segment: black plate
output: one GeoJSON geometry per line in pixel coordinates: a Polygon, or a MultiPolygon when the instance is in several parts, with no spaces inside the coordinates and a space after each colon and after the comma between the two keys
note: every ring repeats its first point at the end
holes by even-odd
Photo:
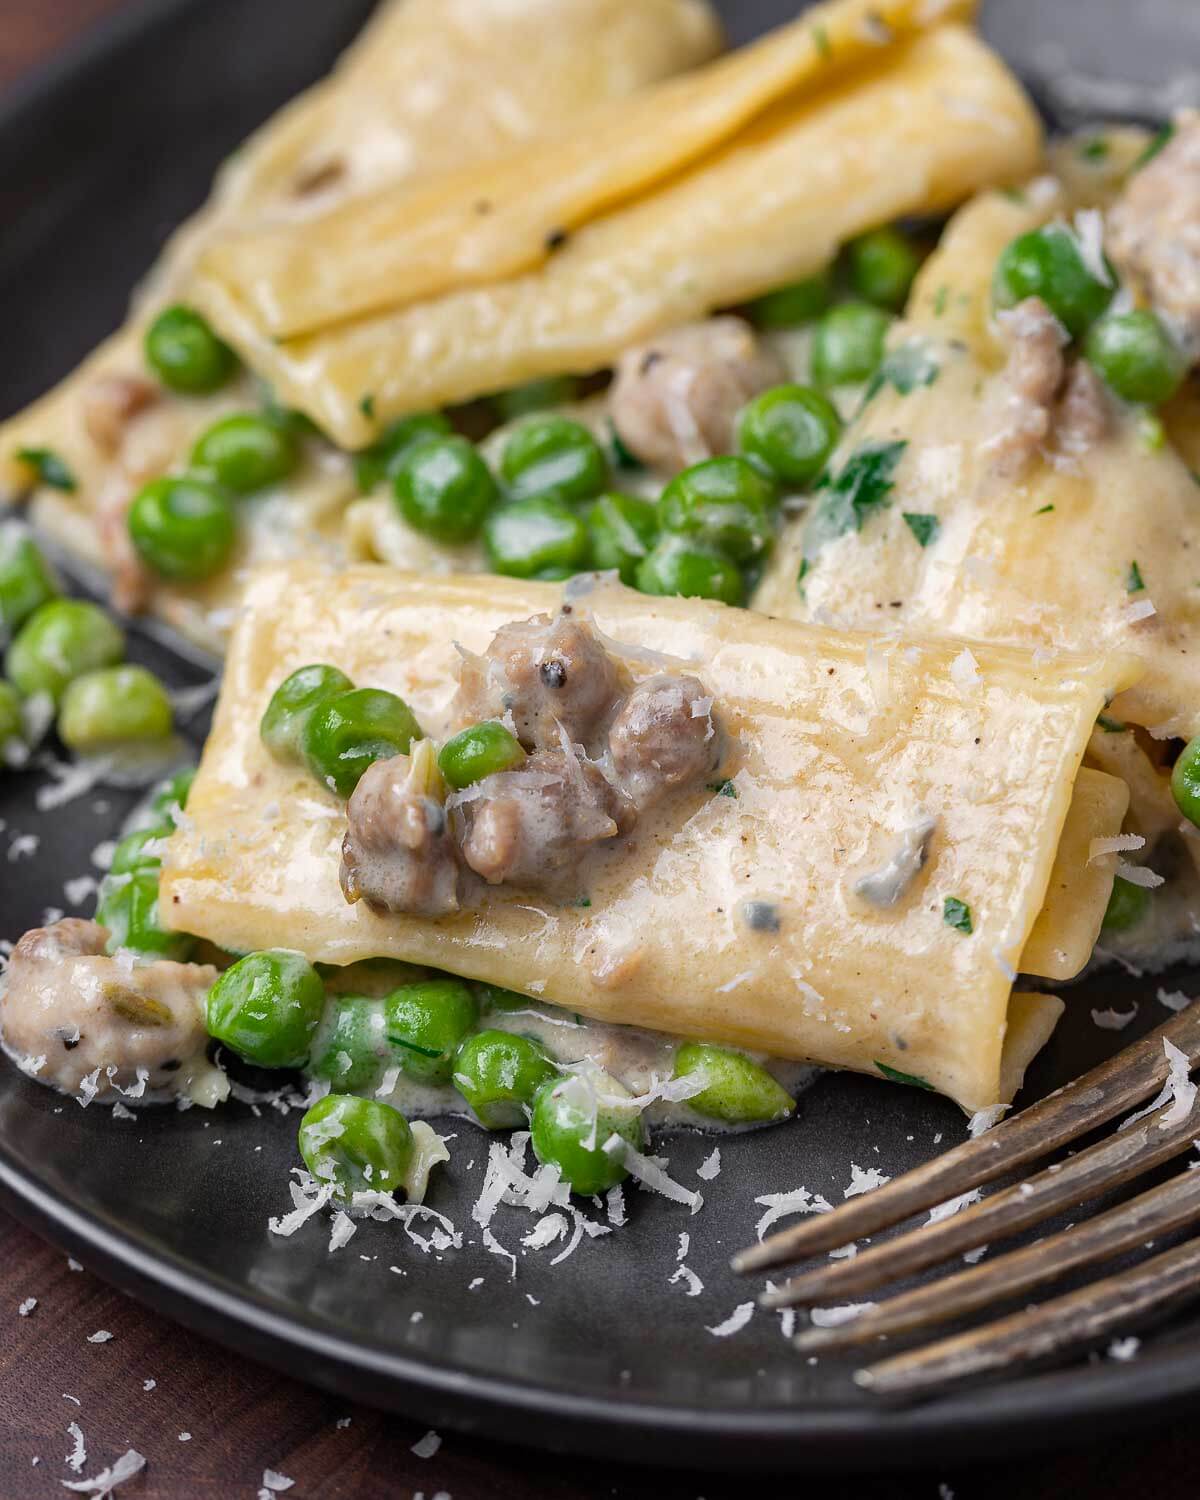
{"type": "MultiPolygon", "coordinates": [[[[56,1096],[0,1066],[0,1192],[8,1207],[123,1288],[233,1347],[346,1394],[452,1426],[551,1447],[702,1466],[879,1465],[1029,1448],[1111,1432],[1114,1424],[1162,1417],[1200,1392],[1200,1322],[1182,1317],[1152,1336],[1134,1364],[1100,1361],[965,1393],[903,1412],[882,1411],[854,1393],[849,1362],[806,1363],[791,1352],[776,1316],[761,1313],[735,1338],[708,1333],[756,1290],[727,1271],[728,1254],[752,1237],[757,1195],[803,1186],[836,1199],[849,1180],[850,1162],[895,1174],[963,1136],[962,1116],[946,1101],[853,1076],[826,1075],[807,1094],[794,1124],[723,1143],[724,1172],[704,1188],[708,1205],[698,1214],[630,1189],[630,1224],[551,1270],[548,1252],[524,1254],[514,1281],[469,1220],[488,1141],[470,1125],[456,1121],[455,1167],[439,1181],[433,1201],[475,1240],[457,1252],[423,1255],[396,1226],[365,1225],[348,1247],[329,1257],[323,1222],[283,1241],[267,1233],[267,1216],[285,1211],[296,1121],[237,1105],[216,1113],[153,1111],[127,1122],[56,1096]],[[691,1236],[686,1262],[705,1284],[695,1299],[674,1283],[679,1233],[691,1236]]],[[[0,366],[0,410],[14,409],[60,375],[118,320],[130,286],[173,223],[201,198],[211,168],[256,122],[325,68],[369,8],[358,0],[328,6],[284,0],[157,0],[12,97],[0,117],[0,314],[8,357],[0,366]]],[[[1196,17],[1188,5],[1143,4],[1131,18],[1120,0],[1077,0],[1068,8],[999,0],[986,9],[988,29],[1060,120],[1099,116],[1108,79],[1164,80],[1194,51],[1196,17]]],[[[104,790],[44,816],[34,809],[35,774],[0,782],[2,929],[11,938],[66,901],[63,882],[90,870],[90,851],[117,828],[131,798],[104,790]],[[12,840],[31,832],[41,841],[30,855],[12,840]]],[[[1069,992],[1070,1016],[1035,1069],[1028,1098],[1075,1074],[1163,1015],[1152,981],[1107,974],[1069,992]],[[1092,1025],[1089,1009],[1140,1000],[1139,1020],[1119,1038],[1092,1025]]],[[[724,6],[739,40],[795,9],[783,1],[724,6]]],[[[689,1182],[712,1142],[683,1136],[668,1142],[673,1171],[689,1182]]],[[[143,637],[134,648],[182,686],[197,670],[143,637]]],[[[505,1208],[493,1228],[515,1250],[531,1220],[505,1208]]],[[[1139,93],[1126,95],[1126,112],[1145,114],[1139,93]]]]}

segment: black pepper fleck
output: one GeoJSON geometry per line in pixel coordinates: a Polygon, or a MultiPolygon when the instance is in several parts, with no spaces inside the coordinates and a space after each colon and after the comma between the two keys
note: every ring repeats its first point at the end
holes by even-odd
{"type": "Polygon", "coordinates": [[[539,672],[543,684],[549,689],[560,690],[566,685],[567,673],[565,666],[560,660],[552,659],[541,664],[539,672]]]}
{"type": "Polygon", "coordinates": [[[551,252],[558,250],[567,242],[568,234],[566,230],[560,227],[556,227],[548,232],[545,238],[545,248],[551,252]]]}

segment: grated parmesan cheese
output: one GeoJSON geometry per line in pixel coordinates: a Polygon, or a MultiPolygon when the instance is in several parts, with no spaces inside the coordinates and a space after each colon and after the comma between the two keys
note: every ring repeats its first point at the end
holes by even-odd
{"type": "Polygon", "coordinates": [[[851,1162],[851,1181],[842,1194],[846,1199],[869,1192],[889,1182],[892,1178],[875,1167],[864,1169],[851,1162]]]}
{"type": "Polygon", "coordinates": [[[1160,986],[1156,995],[1158,1002],[1173,1012],[1178,1012],[1185,1009],[1192,1003],[1191,999],[1181,991],[1170,992],[1160,986]]]}
{"type": "Polygon", "coordinates": [[[1089,843],[1088,865],[1107,854],[1134,851],[1144,847],[1146,842],[1143,836],[1131,834],[1120,834],[1115,836],[1093,838],[1089,843]]]}
{"type": "Polygon", "coordinates": [[[1129,883],[1149,889],[1154,889],[1164,883],[1164,877],[1144,866],[1131,865],[1119,858],[1116,863],[1116,874],[1129,883]]]}
{"type": "Polygon", "coordinates": [[[701,1180],[710,1181],[714,1179],[719,1175],[721,1168],[721,1155],[720,1148],[716,1147],[697,1169],[696,1174],[701,1180]]]}
{"type": "Polygon", "coordinates": [[[143,1470],[146,1465],[145,1457],[133,1449],[129,1449],[111,1465],[92,1478],[70,1481],[61,1479],[60,1484],[65,1488],[74,1492],[94,1494],[101,1500],[110,1495],[116,1487],[143,1470]]]}
{"type": "Polygon", "coordinates": [[[426,1459],[433,1457],[438,1451],[442,1444],[442,1439],[436,1431],[431,1429],[411,1447],[410,1451],[419,1458],[426,1459]]]}
{"type": "Polygon", "coordinates": [[[741,1304],[723,1321],[717,1325],[705,1328],[711,1335],[722,1338],[730,1336],[745,1328],[752,1319],[755,1309],[755,1304],[752,1300],[741,1304]]]}
{"type": "Polygon", "coordinates": [[[1196,1095],[1196,1085],[1191,1082],[1188,1057],[1168,1039],[1163,1037],[1163,1045],[1168,1064],[1168,1076],[1160,1093],[1146,1106],[1120,1122],[1118,1130],[1124,1130],[1155,1112],[1170,1101],[1170,1107],[1159,1122],[1159,1129],[1167,1129],[1185,1119],[1191,1111],[1196,1095]]]}
{"type": "Polygon", "coordinates": [[[1098,1028],[1107,1030],[1118,1031],[1125,1029],[1135,1018],[1138,1012],[1138,1005],[1136,1000],[1128,1012],[1120,1012],[1112,1008],[1106,1010],[1092,1009],[1091,1014],[1092,1021],[1098,1028]]]}
{"type": "MultiPolygon", "coordinates": [[[[704,1289],[703,1283],[697,1274],[685,1265],[679,1264],[668,1279],[668,1285],[673,1285],[680,1282],[684,1284],[685,1293],[689,1298],[701,1295],[704,1289]]],[[[716,1330],[708,1330],[712,1332],[716,1330]]]]}
{"type": "Polygon", "coordinates": [[[761,1241],[770,1227],[781,1218],[797,1213],[830,1212],[833,1206],[820,1194],[814,1194],[803,1186],[788,1192],[763,1195],[754,1199],[755,1203],[764,1206],[766,1210],[755,1226],[756,1237],[761,1241]]]}
{"type": "Polygon", "coordinates": [[[873,1302],[851,1303],[826,1308],[814,1307],[810,1308],[810,1320],[815,1327],[829,1328],[840,1326],[855,1320],[865,1312],[873,1311],[877,1304],[873,1302]]]}
{"type": "Polygon", "coordinates": [[[950,674],[952,681],[961,689],[975,688],[981,681],[977,662],[969,648],[964,647],[951,663],[950,674]]]}

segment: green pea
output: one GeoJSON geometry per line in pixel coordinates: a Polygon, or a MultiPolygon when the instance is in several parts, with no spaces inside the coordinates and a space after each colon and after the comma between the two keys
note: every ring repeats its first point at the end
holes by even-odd
{"type": "Polygon", "coordinates": [[[762,393],[742,408],[737,419],[737,441],[740,451],[783,484],[804,488],[811,486],[823,471],[840,435],[842,423],[834,406],[818,391],[799,385],[782,385],[762,393]]]}
{"type": "Polygon", "coordinates": [[[147,362],[164,384],[176,391],[188,394],[211,392],[225,383],[233,372],[236,361],[232,351],[216,334],[201,315],[188,307],[177,305],[165,310],[153,321],[145,335],[144,350],[147,362]]]}
{"type": "Polygon", "coordinates": [[[399,1111],[381,1101],[331,1093],[311,1107],[302,1118],[298,1135],[298,1147],[308,1172],[319,1182],[334,1184],[337,1198],[347,1202],[355,1192],[370,1191],[390,1193],[401,1187],[415,1151],[409,1124],[399,1111]]]}
{"type": "Polygon", "coordinates": [[[143,870],[157,871],[161,866],[161,856],[156,846],[174,833],[173,825],[156,824],[130,833],[121,839],[115,846],[110,866],[110,873],[114,875],[135,873],[143,870]]]}
{"type": "Polygon", "coordinates": [[[851,285],[858,296],[869,302],[892,311],[898,311],[903,305],[921,262],[918,252],[900,231],[890,226],[869,232],[851,241],[846,248],[846,260],[851,285]]]}
{"type": "Polygon", "coordinates": [[[1187,361],[1157,316],[1150,310],[1136,310],[1124,313],[1111,313],[1098,320],[1088,332],[1084,347],[1085,355],[1116,395],[1129,402],[1159,405],[1170,399],[1177,391],[1187,372],[1187,361]]]}
{"type": "Polygon", "coordinates": [[[413,740],[423,737],[415,717],[405,701],[385,690],[360,688],[321,701],[313,709],[302,730],[301,741],[304,758],[313,774],[340,797],[349,798],[365,770],[375,761],[407,753],[413,740]]]}
{"type": "Polygon", "coordinates": [[[588,1077],[574,1075],[544,1083],[535,1096],[531,1121],[532,1146],[538,1161],[555,1166],[573,1191],[586,1196],[603,1192],[623,1181],[628,1174],[620,1152],[607,1153],[603,1146],[615,1134],[639,1149],[644,1139],[640,1118],[636,1112],[598,1097],[605,1092],[605,1075],[593,1074],[588,1077]]]}
{"type": "Polygon", "coordinates": [[[173,726],[172,705],[163,684],[143,666],[123,665],[82,674],[71,681],[63,692],[57,726],[59,737],[65,745],[81,753],[93,752],[132,742],[161,740],[169,736],[173,726]]]}
{"type": "Polygon", "coordinates": [[[1142,921],[1149,909],[1151,899],[1150,890],[1116,875],[1102,922],[1103,929],[1108,932],[1125,932],[1142,921]]]}
{"type": "Polygon", "coordinates": [[[1195,826],[1200,826],[1200,735],[1188,742],[1175,764],[1171,775],[1171,789],[1176,803],[1183,816],[1195,826]]]}
{"type": "Polygon", "coordinates": [[[685,1078],[699,1073],[705,1080],[705,1087],[686,1102],[698,1114],[732,1124],[761,1123],[781,1118],[793,1112],[795,1101],[767,1070],[737,1051],[701,1043],[686,1043],[676,1052],[674,1078],[685,1078]]]}
{"type": "Polygon", "coordinates": [[[891,320],[887,314],[871,304],[859,301],[847,301],[827,312],[818,324],[814,335],[811,362],[813,379],[820,387],[831,387],[865,382],[874,374],[883,359],[885,339],[891,320]]]}
{"type": "Polygon", "coordinates": [[[530,997],[503,987],[482,982],[476,982],[473,987],[482,1011],[499,1010],[505,1012],[525,1010],[534,1004],[530,997]]]}
{"type": "Polygon", "coordinates": [[[298,456],[295,440],[285,425],[253,413],[230,415],[215,423],[202,434],[192,450],[191,463],[196,468],[210,474],[220,485],[238,494],[249,494],[286,478],[296,467],[298,456]]]}
{"type": "Polygon", "coordinates": [[[745,458],[727,454],[698,463],[682,471],[665,487],[657,505],[661,528],[716,548],[738,563],[765,555],[774,540],[772,511],[776,496],[773,483],[745,458]]]}
{"type": "Polygon", "coordinates": [[[489,468],[472,442],[463,436],[453,435],[428,440],[411,446],[395,472],[393,483],[396,504],[404,520],[413,528],[445,543],[462,543],[477,535],[498,494],[489,468]]]}
{"type": "Polygon", "coordinates": [[[445,780],[454,788],[461,789],[491,774],[511,769],[521,764],[526,758],[525,752],[513,734],[499,721],[487,721],[470,726],[446,742],[438,756],[438,765],[445,780]]]}
{"type": "Polygon", "coordinates": [[[249,953],[223,972],[206,998],[206,1022],[208,1033],[247,1061],[267,1068],[295,1068],[306,1063],[324,1005],[324,989],[318,974],[302,953],[285,948],[249,953]]]}
{"type": "Polygon", "coordinates": [[[478,1012],[474,996],[462,980],[446,977],[400,986],[384,1002],[387,1035],[403,1071],[410,1077],[428,1083],[445,1083],[450,1080],[455,1052],[476,1023],[478,1012]]]}
{"type": "Polygon", "coordinates": [[[500,469],[510,500],[526,500],[533,497],[571,502],[590,499],[603,489],[607,480],[607,466],[602,450],[593,435],[580,423],[559,415],[544,415],[528,418],[509,437],[501,453],[500,469]]]}
{"type": "Polygon", "coordinates": [[[571,376],[557,376],[535,380],[499,393],[492,398],[492,403],[502,421],[512,421],[535,412],[567,404],[576,398],[579,383],[571,376]]]}
{"type": "Polygon", "coordinates": [[[5,672],[22,697],[46,692],[58,703],[68,683],[81,674],[120,662],[125,650],[125,636],[120,626],[95,604],[73,599],[54,599],[40,606],[28,619],[8,648],[5,659],[5,672]]]}
{"type": "Polygon", "coordinates": [[[309,719],[316,708],[334,697],[352,691],[354,684],[342,671],[328,664],[313,664],[298,669],[287,677],[275,690],[260,722],[260,736],[265,746],[276,759],[297,761],[303,758],[303,735],[309,719]]]}
{"type": "Polygon", "coordinates": [[[602,570],[617,569],[623,582],[632,585],[639,565],[657,540],[659,527],[657,506],[652,502],[616,492],[608,492],[600,497],[588,511],[587,522],[593,567],[602,570]]]}
{"type": "Polygon", "coordinates": [[[356,455],[354,461],[356,482],[361,492],[368,493],[385,480],[392,480],[401,464],[413,448],[432,438],[439,438],[452,432],[450,421],[439,411],[429,411],[410,414],[391,423],[376,442],[356,455]]]}
{"type": "Polygon", "coordinates": [[[162,818],[170,821],[174,809],[184,810],[196,773],[196,767],[187,766],[161,782],[155,790],[150,803],[150,810],[162,818]]]}
{"type": "Polygon", "coordinates": [[[137,553],[145,564],[164,578],[183,581],[200,581],[219,571],[228,559],[235,541],[235,522],[232,504],[226,492],[215,483],[195,477],[162,477],[147,484],[135,497],[128,516],[129,535],[137,553]]]}
{"type": "Polygon", "coordinates": [[[125,949],[181,962],[186,960],[195,944],[191,935],[165,930],[160,921],[158,870],[144,867],[127,874],[109,875],[101,882],[95,920],[110,933],[105,950],[110,954],[125,949]]]}
{"type": "Polygon", "coordinates": [[[654,595],[673,595],[718,600],[728,604],[740,604],[746,584],[738,565],[718,550],[677,535],[663,536],[637,569],[636,586],[641,592],[654,595]]]}
{"type": "Polygon", "coordinates": [[[18,755],[24,742],[25,728],[21,708],[20,696],[10,683],[0,680],[0,766],[4,765],[11,756],[18,755]]]}
{"type": "Polygon", "coordinates": [[[1107,285],[1088,268],[1077,236],[1063,224],[1050,224],[1020,235],[1003,249],[993,276],[992,291],[994,305],[1000,309],[1010,308],[1030,297],[1039,296],[1073,337],[1079,338],[1106,309],[1114,294],[1116,278],[1110,271],[1107,285]]]}
{"type": "Polygon", "coordinates": [[[57,581],[34,542],[14,526],[0,527],[0,637],[9,638],[39,606],[54,598],[59,592],[57,581]]]}
{"type": "Polygon", "coordinates": [[[556,1076],[556,1069],[539,1045],[526,1037],[498,1030],[485,1030],[468,1037],[460,1046],[454,1060],[453,1081],[480,1122],[488,1129],[511,1128],[524,1122],[526,1106],[531,1105],[536,1092],[547,1080],[556,1076]]]}
{"type": "Polygon", "coordinates": [[[537,497],[494,508],[485,523],[483,537],[489,567],[496,573],[528,579],[541,575],[548,569],[566,569],[574,573],[587,565],[588,535],[585,524],[561,499],[537,497]]]}
{"type": "Polygon", "coordinates": [[[391,1057],[391,1049],[387,1041],[383,1001],[359,994],[346,994],[332,997],[327,1001],[325,1014],[313,1045],[309,1071],[316,1077],[328,1080],[340,1091],[360,1093],[374,1086],[386,1061],[391,1057]]]}
{"type": "Polygon", "coordinates": [[[788,328],[813,322],[827,309],[833,297],[833,275],[829,268],[821,272],[792,284],[775,289],[754,300],[748,308],[751,319],[760,327],[771,329],[788,328]]]}

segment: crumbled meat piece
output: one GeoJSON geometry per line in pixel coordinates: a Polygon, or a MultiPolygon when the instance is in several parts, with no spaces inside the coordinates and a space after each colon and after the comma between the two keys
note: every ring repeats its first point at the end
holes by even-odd
{"type": "Polygon", "coordinates": [[[643,681],[630,693],[609,730],[609,744],[617,780],[640,810],[647,808],[672,789],[701,780],[715,771],[721,755],[721,738],[712,719],[712,699],[696,677],[661,675],[643,681]]]}
{"type": "Polygon", "coordinates": [[[1017,479],[1048,438],[1052,424],[1054,403],[1065,374],[1064,348],[1069,339],[1066,331],[1042,299],[1031,296],[999,318],[1010,345],[1003,376],[1006,396],[997,431],[984,445],[990,455],[992,472],[1003,478],[1017,479]]]}
{"type": "Polygon", "coordinates": [[[783,364],[742,319],[724,316],[668,331],[647,344],[628,349],[618,362],[609,398],[610,413],[617,434],[631,453],[643,463],[672,472],[732,449],[734,420],[741,407],[753,396],[787,378],[783,364]]]}
{"type": "Polygon", "coordinates": [[[519,741],[528,750],[559,746],[561,726],[572,742],[588,745],[619,692],[616,666],[585,620],[562,613],[553,617],[542,615],[501,626],[482,658],[469,658],[464,664],[456,707],[466,723],[509,716],[519,741]]]}
{"type": "Polygon", "coordinates": [[[1168,323],[1193,362],[1200,357],[1200,112],[1188,111],[1178,118],[1173,136],[1147,164],[1135,172],[1107,217],[1106,249],[1124,276],[1136,283],[1168,323]]]}
{"type": "Polygon", "coordinates": [[[6,1048],[40,1080],[72,1093],[135,1089],[144,1077],[146,1088],[184,1092],[197,1071],[208,1071],[203,998],[218,976],[213,966],[160,960],[138,964],[104,955],[107,931],[95,922],[69,918],[25,934],[14,948],[0,994],[0,1028],[6,1048]]]}
{"type": "Polygon", "coordinates": [[[481,781],[461,807],[464,829],[461,849],[468,865],[489,884],[504,883],[546,890],[559,890],[575,876],[581,857],[591,847],[629,832],[637,821],[633,804],[607,780],[597,766],[562,749],[534,753],[520,770],[493,774],[481,781]]]}
{"type": "Polygon", "coordinates": [[[96,377],[84,390],[82,398],[83,421],[88,434],[101,451],[109,455],[114,454],[121,445],[128,422],[160,398],[160,388],[144,378],[117,373],[107,373],[96,377]]]}
{"type": "Polygon", "coordinates": [[[1056,413],[1054,429],[1056,443],[1064,452],[1075,454],[1085,453],[1104,438],[1109,430],[1111,409],[1104,382],[1089,362],[1078,358],[1070,367],[1056,413]]]}
{"type": "Polygon", "coordinates": [[[445,809],[440,801],[413,787],[411,756],[400,755],[373,763],[362,776],[347,805],[347,831],[343,839],[340,881],[348,902],[364,899],[373,910],[436,917],[458,910],[459,867],[445,809]]]}

